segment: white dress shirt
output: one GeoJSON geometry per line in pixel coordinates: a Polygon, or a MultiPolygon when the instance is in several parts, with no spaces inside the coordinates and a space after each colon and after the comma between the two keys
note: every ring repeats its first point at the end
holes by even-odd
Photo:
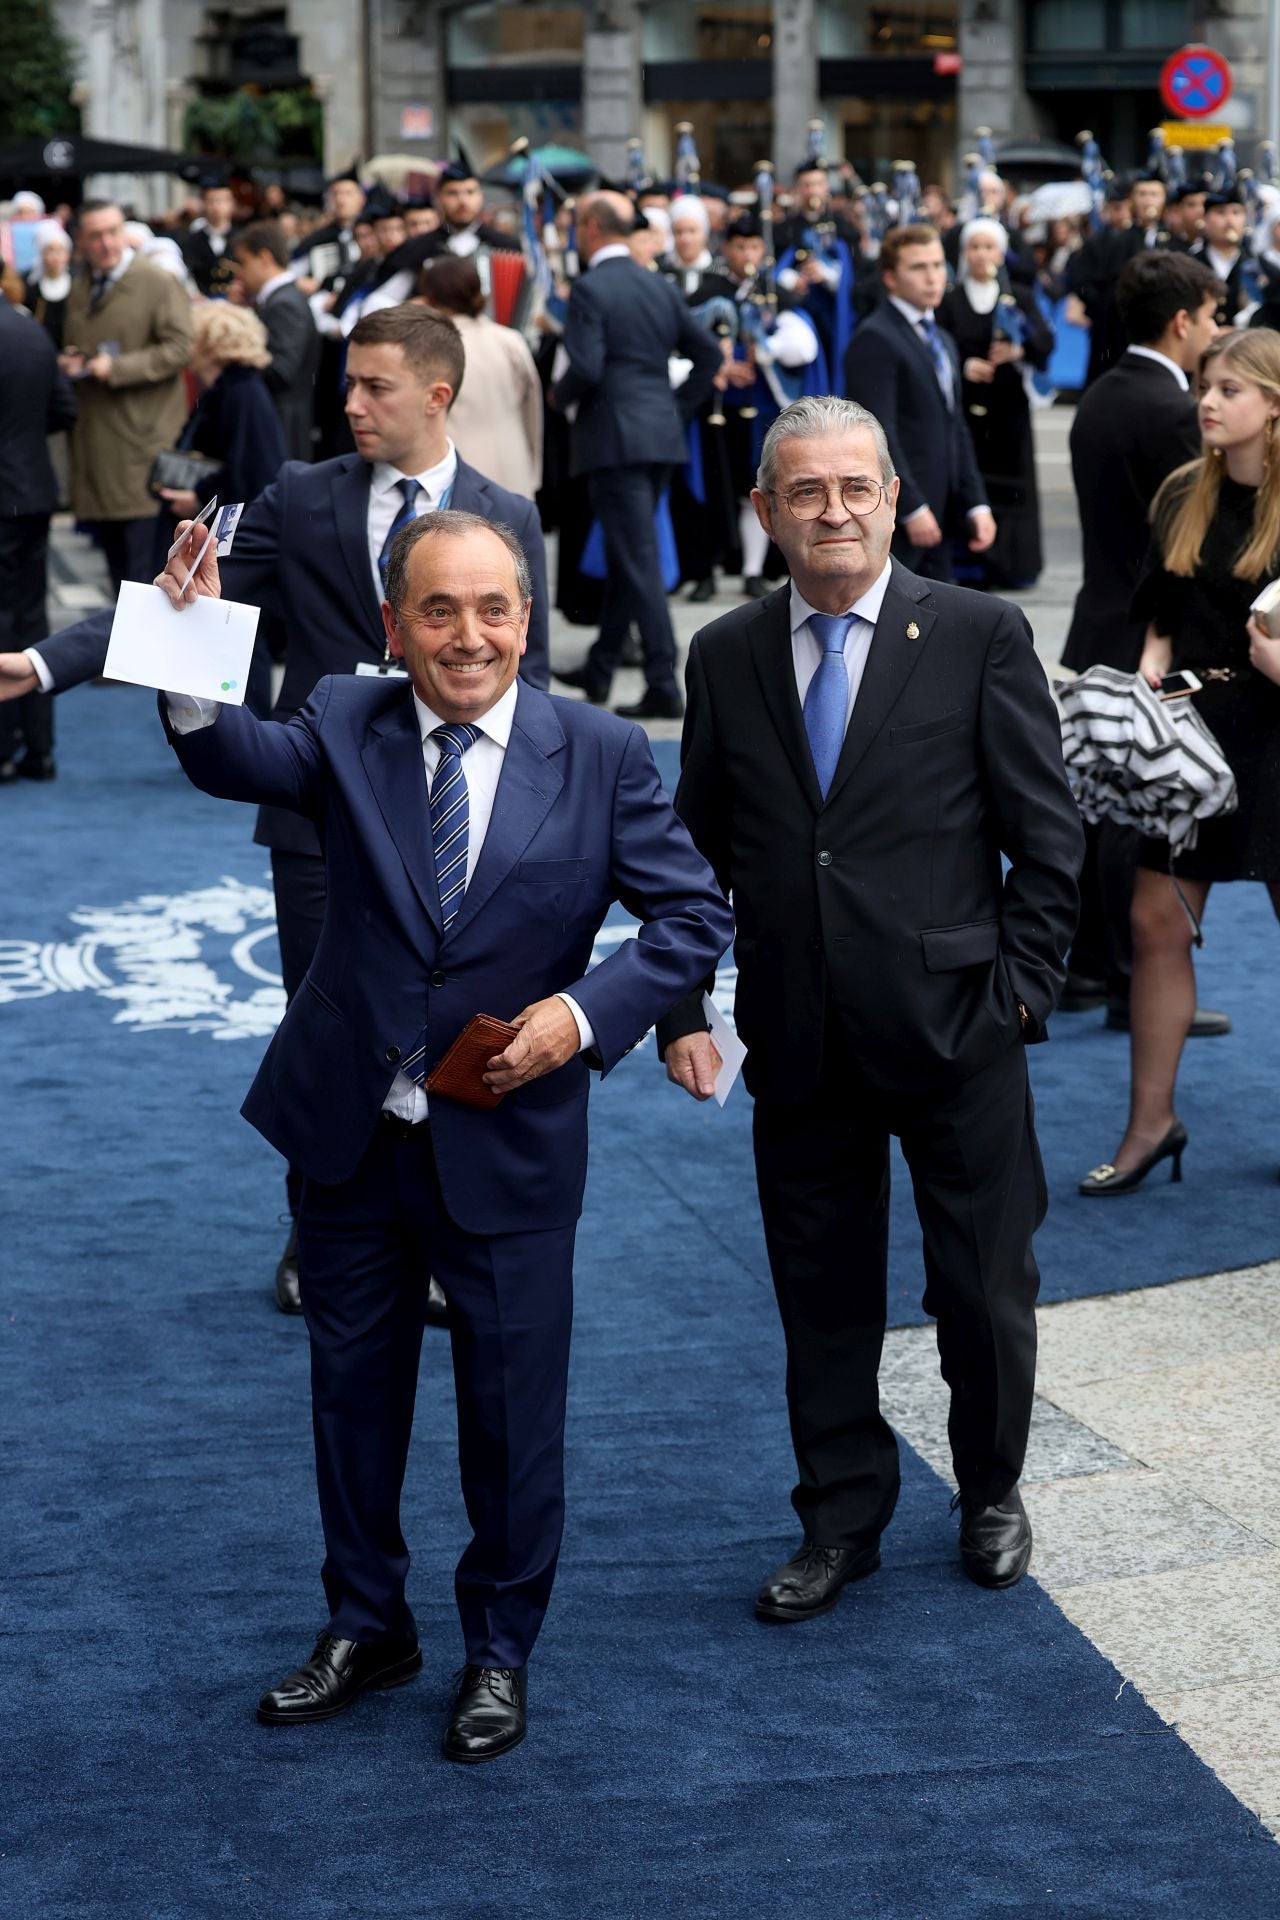
{"type": "Polygon", "coordinates": [[[436,466],[411,476],[385,462],[375,462],[372,469],[367,518],[368,547],[377,600],[380,604],[384,597],[379,559],[388,534],[403,509],[404,502],[400,484],[404,479],[416,478],[421,490],[415,499],[415,517],[437,510],[450,494],[456,479],[458,456],[452,442],[448,440],[446,454],[436,466]]]}
{"type": "MultiPolygon", "coordinates": [[[[854,707],[864,672],[876,624],[891,577],[892,561],[886,560],[882,573],[865,593],[845,612],[853,617],[844,645],[844,657],[849,686],[846,728],[854,707]]],[[[790,588],[790,623],[792,654],[798,694],[802,710],[807,692],[822,657],[823,648],[809,625],[810,616],[816,611],[803,597],[793,581],[790,588]]]]}
{"type": "Polygon", "coordinates": [[[615,242],[601,248],[594,253],[589,263],[589,268],[593,269],[611,259],[620,258],[632,259],[630,247],[622,242],[615,242]]]}
{"type": "Polygon", "coordinates": [[[286,269],[282,269],[264,284],[256,296],[253,303],[256,308],[260,308],[281,287],[292,284],[296,277],[286,269]]]}
{"type": "Polygon", "coordinates": [[[1186,372],[1172,360],[1156,350],[1146,346],[1130,345],[1126,350],[1128,354],[1150,360],[1166,368],[1178,383],[1183,392],[1190,392],[1190,384],[1186,372]]]}

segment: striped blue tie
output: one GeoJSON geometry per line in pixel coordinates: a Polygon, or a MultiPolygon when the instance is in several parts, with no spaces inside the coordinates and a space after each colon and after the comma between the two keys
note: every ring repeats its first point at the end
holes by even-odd
{"type": "Polygon", "coordinates": [[[469,832],[469,794],[461,757],[480,735],[481,728],[465,723],[434,728],[431,736],[439,748],[439,759],[430,792],[431,830],[443,930],[447,933],[460,908],[466,887],[469,832]]]}
{"type": "Polygon", "coordinates": [[[418,495],[422,490],[420,481],[412,478],[405,478],[398,483],[403,497],[403,504],[387,535],[380,553],[378,563],[381,576],[385,585],[392,545],[397,535],[416,518],[416,503],[418,495]]]}
{"type": "Polygon", "coordinates": [[[919,323],[933,362],[936,376],[948,410],[952,409],[954,402],[953,367],[935,320],[930,315],[922,315],[919,323]]]}
{"type": "Polygon", "coordinates": [[[845,640],[856,616],[810,613],[808,624],[822,648],[822,657],[807,690],[803,708],[803,717],[821,793],[825,800],[836,771],[847,725],[849,684],[844,652],[845,640]]]}

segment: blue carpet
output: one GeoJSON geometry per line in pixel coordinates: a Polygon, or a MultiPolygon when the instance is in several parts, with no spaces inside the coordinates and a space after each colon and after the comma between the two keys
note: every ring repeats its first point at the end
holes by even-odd
{"type": "MultiPolygon", "coordinates": [[[[428,1343],[405,1508],[427,1671],[415,1684],[313,1730],[259,1729],[251,1703],[304,1649],[319,1617],[318,1531],[311,1477],[304,1332],[271,1305],[279,1163],[235,1113],[276,1006],[264,856],[249,844],[249,813],[202,800],[177,776],[145,695],[104,689],[60,703],[62,780],[6,792],[0,864],[0,1110],[6,1116],[0,1362],[5,1683],[0,1909],[6,1920],[414,1919],[442,1913],[468,1920],[638,1920],[674,1914],[765,1920],[798,1899],[833,1916],[978,1920],[994,1914],[1261,1916],[1280,1911],[1280,1855],[1260,1828],[1029,1581],[1008,1595],[983,1595],[959,1575],[944,1486],[910,1453],[883,1572],[806,1630],[765,1630],[750,1617],[750,1593],[792,1538],[780,1344],[753,1213],[746,1100],[709,1112],[665,1089],[651,1055],[629,1059],[593,1100],[593,1171],[581,1248],[569,1436],[570,1522],[560,1582],[531,1676],[532,1736],[492,1769],[449,1769],[437,1753],[459,1643],[449,1575],[466,1527],[455,1485],[451,1392],[443,1343],[428,1343]]],[[[1123,1102],[1124,1046],[1087,1031],[1093,1020],[1060,1029],[1036,1067],[1057,1207],[1040,1247],[1053,1295],[1138,1284],[1274,1252],[1264,1227],[1266,1033],[1196,1049],[1184,1109],[1194,1139],[1186,1186],[1133,1203],[1141,1222],[1076,1216],[1066,1184],[1111,1145],[1094,1112],[1123,1102]]],[[[1251,906],[1243,889],[1213,919],[1205,995],[1257,1030],[1264,1003],[1245,989],[1251,906]]],[[[919,1317],[909,1212],[894,1237],[897,1318],[919,1317]]]]}

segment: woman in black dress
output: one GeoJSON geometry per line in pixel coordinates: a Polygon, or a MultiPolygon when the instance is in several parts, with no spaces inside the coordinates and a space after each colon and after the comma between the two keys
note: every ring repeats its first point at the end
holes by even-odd
{"type": "Polygon", "coordinates": [[[960,279],[939,304],[938,320],[955,338],[963,365],[962,401],[997,530],[995,542],[976,564],[984,584],[1001,588],[1026,587],[1034,583],[1043,567],[1030,406],[1023,380],[1023,366],[1043,371],[1053,351],[1054,337],[1029,286],[1014,287],[1003,270],[1008,237],[1000,221],[981,217],[967,222],[960,237],[960,279]]]}
{"type": "MultiPolygon", "coordinates": [[[[1134,616],[1150,621],[1139,671],[1154,686],[1173,669],[1191,669],[1203,683],[1195,704],[1237,778],[1238,810],[1201,824],[1197,846],[1173,865],[1179,888],[1198,919],[1215,881],[1253,880],[1265,883],[1280,917],[1280,639],[1269,639],[1250,616],[1251,602],[1280,566],[1280,335],[1261,330],[1223,335],[1205,353],[1199,378],[1203,457],[1171,475],[1155,498],[1152,560],[1134,598],[1134,616]]],[[[1188,1134],[1174,1111],[1175,1074],[1196,1001],[1190,922],[1172,882],[1167,841],[1147,840],[1139,857],[1132,913],[1134,947],[1131,1004],[1131,1096],[1128,1126],[1114,1158],[1081,1181],[1080,1193],[1094,1195],[1131,1192],[1158,1161],[1171,1157],[1177,1179],[1188,1134]]]]}

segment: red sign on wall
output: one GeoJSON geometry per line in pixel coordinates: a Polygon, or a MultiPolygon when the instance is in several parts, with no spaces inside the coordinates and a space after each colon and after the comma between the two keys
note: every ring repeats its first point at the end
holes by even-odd
{"type": "Polygon", "coordinates": [[[1171,113],[1182,118],[1197,119],[1206,118],[1220,111],[1232,93],[1232,75],[1228,62],[1211,48],[1203,45],[1189,45],[1172,54],[1161,69],[1160,86],[1161,99],[1171,113]]]}

